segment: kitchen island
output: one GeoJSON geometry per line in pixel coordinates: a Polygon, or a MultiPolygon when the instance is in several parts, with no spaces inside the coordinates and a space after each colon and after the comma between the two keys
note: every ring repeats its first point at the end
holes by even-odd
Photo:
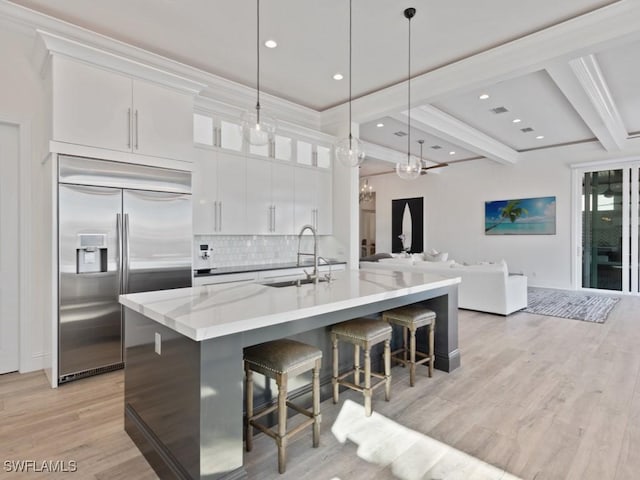
{"type": "Polygon", "coordinates": [[[149,461],[161,478],[213,479],[243,477],[243,376],[242,353],[244,347],[279,338],[303,335],[308,344],[314,339],[325,352],[324,368],[330,368],[328,327],[341,321],[379,313],[403,305],[421,302],[437,313],[435,342],[436,368],[450,372],[459,366],[457,311],[457,290],[460,279],[412,272],[377,272],[348,270],[336,274],[332,282],[279,288],[255,283],[237,283],[123,295],[119,299],[125,309],[125,429],[149,461]]]}

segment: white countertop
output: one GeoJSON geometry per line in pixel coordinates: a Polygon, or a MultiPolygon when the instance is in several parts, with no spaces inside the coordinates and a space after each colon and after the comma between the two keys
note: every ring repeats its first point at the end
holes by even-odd
{"type": "Polygon", "coordinates": [[[348,270],[335,273],[333,282],[278,288],[256,283],[232,283],[121,295],[119,303],[196,341],[200,341],[319,315],[376,302],[453,285],[460,283],[460,278],[446,278],[433,274],[410,272],[348,270]]]}

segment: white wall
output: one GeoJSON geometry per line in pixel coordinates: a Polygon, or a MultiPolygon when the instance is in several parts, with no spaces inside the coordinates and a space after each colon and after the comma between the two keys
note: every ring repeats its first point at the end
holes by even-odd
{"type": "Polygon", "coordinates": [[[40,164],[43,154],[45,115],[45,98],[41,79],[31,63],[31,57],[34,41],[31,35],[0,22],[0,114],[2,118],[14,120],[27,127],[31,134],[27,141],[29,145],[24,146],[30,152],[29,165],[21,165],[21,171],[29,172],[30,180],[21,185],[21,208],[28,208],[26,212],[21,211],[21,221],[26,223],[20,233],[30,232],[30,235],[20,235],[20,255],[27,255],[26,262],[33,267],[21,272],[21,277],[28,279],[28,285],[21,292],[21,297],[26,305],[22,312],[21,327],[22,334],[27,333],[25,345],[21,345],[21,371],[37,370],[43,367],[42,357],[44,353],[43,332],[45,319],[50,322],[49,308],[42,290],[42,275],[38,265],[45,265],[49,262],[46,247],[46,239],[39,212],[48,207],[49,202],[43,201],[44,181],[40,164]]]}
{"type": "Polygon", "coordinates": [[[510,167],[485,160],[466,162],[441,169],[437,174],[429,173],[412,182],[399,179],[393,174],[369,177],[369,182],[376,190],[376,250],[380,252],[391,251],[391,199],[424,196],[424,226],[425,250],[432,249],[449,252],[450,257],[460,262],[506,259],[510,272],[521,272],[528,276],[530,285],[569,289],[574,287],[572,276],[572,262],[571,165],[583,162],[607,161],[628,156],[639,150],[636,143],[625,153],[607,153],[594,143],[569,147],[541,150],[527,153],[521,162],[510,167]],[[485,236],[484,231],[484,201],[556,195],[556,235],[485,236]]]}

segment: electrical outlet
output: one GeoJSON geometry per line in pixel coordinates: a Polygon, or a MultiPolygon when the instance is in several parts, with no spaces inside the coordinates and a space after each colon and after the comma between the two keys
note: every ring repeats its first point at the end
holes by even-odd
{"type": "Polygon", "coordinates": [[[156,332],[155,335],[155,353],[158,353],[156,354],[161,355],[161,337],[160,333],[156,332]]]}

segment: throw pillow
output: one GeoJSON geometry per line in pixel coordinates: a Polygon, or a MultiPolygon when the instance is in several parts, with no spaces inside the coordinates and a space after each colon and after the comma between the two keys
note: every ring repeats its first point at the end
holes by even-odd
{"type": "Polygon", "coordinates": [[[424,259],[425,261],[434,262],[443,262],[447,260],[448,258],[448,253],[446,252],[443,252],[434,254],[428,253],[424,253],[424,259]]]}

